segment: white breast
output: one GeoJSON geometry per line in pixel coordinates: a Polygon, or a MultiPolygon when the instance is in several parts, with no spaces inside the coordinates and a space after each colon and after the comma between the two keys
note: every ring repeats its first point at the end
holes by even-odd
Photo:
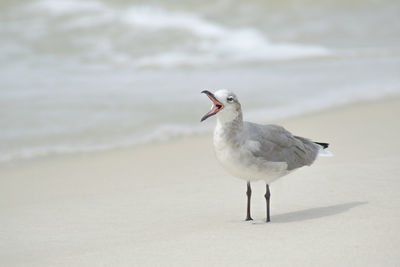
{"type": "Polygon", "coordinates": [[[214,132],[214,147],[217,158],[221,164],[229,173],[238,178],[248,181],[263,180],[269,183],[278,178],[288,173],[287,168],[287,164],[284,162],[269,162],[253,156],[252,152],[256,151],[260,148],[260,144],[256,141],[244,140],[233,147],[232,142],[226,141],[226,135],[223,133],[224,129],[218,122],[214,132]]]}

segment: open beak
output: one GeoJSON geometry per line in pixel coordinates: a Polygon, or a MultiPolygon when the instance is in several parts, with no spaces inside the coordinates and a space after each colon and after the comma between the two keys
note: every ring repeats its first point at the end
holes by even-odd
{"type": "Polygon", "coordinates": [[[222,109],[224,108],[224,105],[219,101],[215,98],[214,94],[206,90],[200,92],[206,94],[210,99],[213,103],[213,106],[211,110],[201,118],[201,122],[205,120],[211,116],[215,115],[217,113],[222,109]]]}

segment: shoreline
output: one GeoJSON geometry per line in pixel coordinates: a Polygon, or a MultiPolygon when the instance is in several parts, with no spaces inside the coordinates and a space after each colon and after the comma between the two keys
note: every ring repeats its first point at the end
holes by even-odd
{"type": "MultiPolygon", "coordinates": [[[[85,151],[76,151],[56,153],[54,152],[49,154],[10,159],[11,160],[5,160],[0,162],[0,171],[9,169],[18,168],[21,166],[27,166],[45,161],[62,160],[70,160],[74,158],[89,157],[97,155],[105,155],[109,153],[114,153],[120,151],[142,149],[147,147],[152,148],[165,144],[171,144],[185,140],[195,140],[204,138],[212,133],[214,127],[210,127],[207,125],[210,129],[207,131],[186,135],[185,134],[181,137],[172,137],[167,140],[156,140],[124,146],[117,146],[113,148],[96,149],[85,151]]],[[[322,114],[349,108],[380,102],[391,101],[394,99],[400,99],[400,95],[397,93],[391,93],[391,94],[380,96],[376,98],[370,98],[368,97],[362,100],[348,101],[344,101],[320,110],[307,111],[303,113],[275,119],[270,121],[255,121],[253,122],[264,124],[283,124],[295,120],[309,117],[318,114],[322,114]]],[[[213,122],[207,122],[209,124],[213,124],[213,122]]]]}

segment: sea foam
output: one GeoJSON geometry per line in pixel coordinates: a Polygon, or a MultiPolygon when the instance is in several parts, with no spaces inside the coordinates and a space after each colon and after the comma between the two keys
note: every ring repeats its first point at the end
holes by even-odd
{"type": "Polygon", "coordinates": [[[123,21],[135,27],[142,27],[153,31],[174,30],[183,31],[195,38],[197,38],[191,49],[183,49],[183,51],[164,51],[150,56],[146,56],[138,60],[138,66],[153,66],[170,67],[176,65],[199,65],[223,62],[227,63],[238,62],[248,62],[286,59],[293,59],[309,57],[326,56],[332,52],[322,46],[281,43],[275,44],[271,43],[263,33],[256,29],[246,27],[240,28],[229,28],[220,24],[191,13],[173,12],[167,11],[159,8],[145,7],[133,7],[126,11],[123,21]]]}
{"type": "Polygon", "coordinates": [[[284,42],[272,43],[265,33],[256,28],[247,26],[231,27],[196,13],[177,11],[150,5],[129,5],[125,7],[93,0],[72,1],[60,1],[38,0],[29,8],[44,13],[41,18],[47,21],[46,25],[53,25],[45,29],[49,35],[61,31],[67,31],[69,36],[74,36],[65,40],[65,44],[71,43],[70,46],[84,46],[81,53],[74,54],[78,60],[89,57],[91,61],[102,62],[111,65],[125,64],[140,68],[147,67],[156,68],[190,66],[200,66],[212,64],[223,64],[274,61],[326,56],[332,53],[329,49],[316,45],[290,43],[284,42]],[[122,38],[116,39],[111,37],[126,27],[130,28],[122,38]],[[178,38],[170,38],[171,34],[180,36],[178,38]]]}

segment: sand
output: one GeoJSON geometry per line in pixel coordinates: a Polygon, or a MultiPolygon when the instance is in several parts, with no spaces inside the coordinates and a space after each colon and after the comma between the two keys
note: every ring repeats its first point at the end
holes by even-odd
{"type": "MultiPolygon", "coordinates": [[[[295,134],[330,143],[334,158],[319,158],[312,167],[305,167],[271,184],[272,202],[272,223],[264,223],[265,216],[264,183],[253,183],[252,222],[244,222],[246,202],[245,182],[231,177],[218,165],[213,152],[211,134],[172,142],[90,154],[38,159],[4,166],[0,169],[0,266],[257,266],[400,266],[400,142],[398,137],[400,132],[400,98],[392,98],[346,106],[278,122],[295,134]]],[[[213,118],[204,123],[215,123],[213,118]]]]}

